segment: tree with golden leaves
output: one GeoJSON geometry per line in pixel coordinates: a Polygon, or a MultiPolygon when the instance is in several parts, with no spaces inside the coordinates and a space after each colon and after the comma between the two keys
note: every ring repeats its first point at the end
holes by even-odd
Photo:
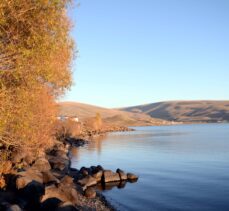
{"type": "Polygon", "coordinates": [[[53,137],[52,125],[56,117],[55,99],[71,86],[71,68],[70,66],[73,55],[73,42],[69,35],[71,25],[66,14],[67,8],[71,0],[2,0],[0,2],[0,150],[10,149],[19,150],[25,147],[35,150],[45,148],[53,137]]]}

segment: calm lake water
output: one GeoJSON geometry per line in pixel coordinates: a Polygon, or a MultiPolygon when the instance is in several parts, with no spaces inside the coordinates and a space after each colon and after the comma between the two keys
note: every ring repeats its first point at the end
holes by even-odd
{"type": "Polygon", "coordinates": [[[134,132],[112,133],[102,139],[93,141],[85,147],[79,149],[72,161],[72,166],[76,167],[96,165],[100,164],[107,169],[111,169],[115,171],[118,168],[135,173],[140,177],[137,183],[127,183],[125,188],[121,189],[116,187],[108,191],[104,191],[104,194],[110,203],[115,206],[118,210],[162,210],[218,211],[229,210],[229,124],[206,124],[204,125],[188,125],[166,126],[144,127],[136,127],[134,132]]]}

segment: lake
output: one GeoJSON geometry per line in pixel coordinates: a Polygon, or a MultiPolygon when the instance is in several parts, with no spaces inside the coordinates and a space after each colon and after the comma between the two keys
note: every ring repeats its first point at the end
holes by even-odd
{"type": "Polygon", "coordinates": [[[127,183],[124,188],[115,187],[111,190],[103,192],[109,202],[119,210],[157,210],[162,211],[166,210],[199,211],[223,211],[229,210],[229,124],[197,124],[195,125],[155,126],[149,127],[135,127],[136,131],[132,132],[123,132],[111,133],[106,136],[93,141],[84,147],[79,148],[72,161],[72,166],[78,168],[82,166],[101,165],[107,169],[115,170],[119,168],[139,175],[139,179],[137,183],[127,183]]]}

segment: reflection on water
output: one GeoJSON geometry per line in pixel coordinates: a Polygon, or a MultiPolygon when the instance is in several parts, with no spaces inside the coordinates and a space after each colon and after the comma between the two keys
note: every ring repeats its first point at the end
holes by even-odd
{"type": "Polygon", "coordinates": [[[90,143],[90,144],[87,145],[87,150],[92,152],[96,152],[95,151],[99,154],[101,153],[102,149],[103,141],[105,141],[107,137],[107,135],[100,135],[102,136],[97,136],[92,139],[90,143]]]}
{"type": "Polygon", "coordinates": [[[139,127],[135,132],[114,133],[110,134],[106,137],[99,137],[84,147],[77,149],[72,160],[72,165],[77,168],[84,166],[101,165],[106,169],[110,169],[114,171],[118,168],[135,173],[141,177],[136,184],[111,184],[107,187],[100,187],[102,190],[111,189],[104,192],[109,201],[113,204],[120,210],[182,210],[199,211],[206,210],[219,211],[229,210],[229,124],[210,124],[208,125],[184,125],[172,126],[150,127],[139,127]]]}
{"type": "Polygon", "coordinates": [[[127,182],[125,181],[117,181],[115,182],[110,182],[105,184],[101,183],[96,186],[97,189],[101,191],[105,191],[112,190],[114,188],[116,188],[121,189],[125,187],[127,182]]]}

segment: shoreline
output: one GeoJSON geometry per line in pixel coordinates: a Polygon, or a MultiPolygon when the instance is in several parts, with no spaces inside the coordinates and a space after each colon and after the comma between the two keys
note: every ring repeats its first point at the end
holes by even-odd
{"type": "MultiPolygon", "coordinates": [[[[82,194],[82,197],[84,197],[84,205],[87,206],[88,206],[88,202],[89,204],[92,199],[95,203],[101,203],[100,207],[101,206],[103,206],[101,210],[117,211],[117,210],[106,198],[101,191],[96,191],[96,195],[94,199],[87,198],[84,196],[82,194]]],[[[83,146],[92,140],[88,140],[88,138],[92,139],[98,136],[102,136],[106,134],[107,132],[98,133],[98,132],[92,136],[80,137],[81,143],[79,145],[75,145],[74,141],[71,146],[72,147],[78,148],[81,147],[85,147],[83,146]],[[83,142],[85,143],[82,143],[83,142]]],[[[72,168],[71,165],[71,156],[70,149],[68,149],[68,154],[67,152],[70,164],[69,162],[69,171],[73,170],[73,171],[77,170],[76,168],[72,168]]],[[[111,132],[120,132],[118,131],[108,131],[111,132]]],[[[79,184],[77,188],[81,189],[81,186],[80,188],[79,184]]],[[[127,131],[129,130],[124,130],[127,131]]],[[[83,190],[79,191],[80,192],[83,190]]],[[[83,208],[82,210],[84,210],[83,208]]]]}
{"type": "MultiPolygon", "coordinates": [[[[116,209],[99,190],[93,190],[97,194],[92,197],[86,197],[85,192],[79,184],[77,183],[79,170],[71,168],[71,154],[70,150],[75,147],[76,148],[82,147],[94,137],[104,135],[109,132],[127,131],[131,131],[133,130],[123,127],[115,130],[91,132],[89,136],[85,135],[75,138],[69,138],[61,141],[56,140],[52,148],[49,149],[35,160],[29,160],[29,156],[23,163],[23,167],[18,167],[9,175],[4,175],[6,185],[4,189],[0,189],[0,210],[9,210],[16,207],[18,210],[27,211],[32,210],[36,211],[45,210],[64,210],[68,208],[72,210],[96,210],[115,211],[116,209]]],[[[15,166],[18,164],[12,162],[11,166],[15,166]]]]}

